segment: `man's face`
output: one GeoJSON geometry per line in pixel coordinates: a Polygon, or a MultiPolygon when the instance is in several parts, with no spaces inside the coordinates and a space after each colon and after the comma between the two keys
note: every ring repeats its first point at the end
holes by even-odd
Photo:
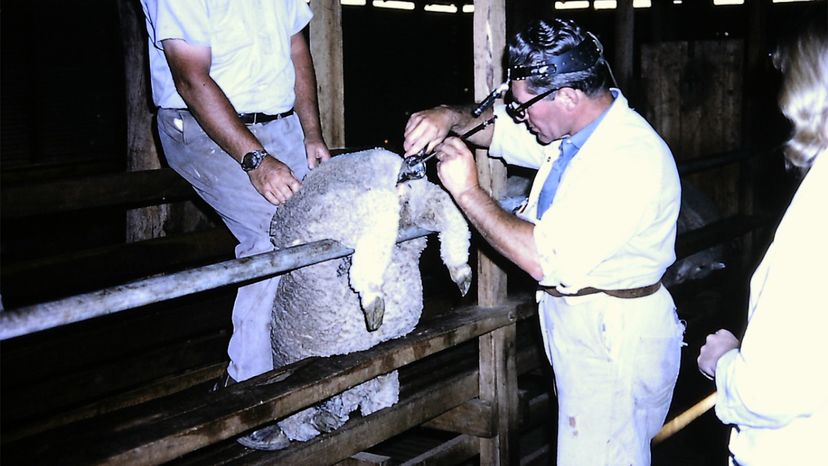
{"type": "Polygon", "coordinates": [[[529,130],[535,135],[540,143],[545,145],[567,134],[562,127],[562,113],[554,97],[557,91],[552,92],[549,96],[545,97],[530,105],[525,105],[538,95],[528,91],[528,83],[524,81],[512,81],[511,86],[511,93],[516,105],[523,110],[520,114],[513,117],[516,121],[523,121],[529,130]]]}

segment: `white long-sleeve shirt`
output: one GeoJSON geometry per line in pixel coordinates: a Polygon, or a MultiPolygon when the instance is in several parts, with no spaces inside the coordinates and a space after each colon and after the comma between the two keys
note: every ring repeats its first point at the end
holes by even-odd
{"type": "Polygon", "coordinates": [[[740,348],[728,352],[719,359],[716,369],[717,400],[716,413],[724,423],[735,424],[730,441],[731,453],[740,465],[828,465],[828,452],[822,443],[828,438],[828,350],[824,333],[828,328],[828,298],[825,294],[828,262],[828,159],[824,150],[817,158],[795,195],[776,232],[773,242],[751,280],[749,323],[740,348]]]}
{"type": "Polygon", "coordinates": [[[605,289],[635,288],[656,283],[675,259],[674,247],[680,202],[680,183],[674,160],[668,147],[642,116],[630,108],[620,90],[612,89],[614,101],[600,123],[565,170],[552,205],[539,221],[536,214],[538,197],[544,181],[559,153],[559,141],[542,147],[522,123],[515,123],[500,106],[494,109],[498,117],[490,149],[491,154],[503,158],[508,163],[538,170],[523,217],[535,224],[535,240],[544,274],[541,284],[573,292],[588,286],[605,289]]]}

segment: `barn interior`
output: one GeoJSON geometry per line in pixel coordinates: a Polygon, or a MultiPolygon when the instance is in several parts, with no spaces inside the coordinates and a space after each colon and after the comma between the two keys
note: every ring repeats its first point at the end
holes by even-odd
{"type": "MultiPolygon", "coordinates": [[[[440,262],[432,236],[421,262],[426,307],[417,331],[364,352],[298,362],[217,393],[209,390],[226,366],[232,302],[238,285],[289,270],[322,255],[323,246],[310,244],[295,251],[292,265],[274,265],[269,255],[256,270],[233,259],[235,241],[220,220],[166,164],[155,139],[146,67],[146,39],[140,3],[132,1],[45,2],[4,1],[0,13],[0,299],[0,461],[7,464],[522,464],[553,464],[555,455],[555,401],[551,370],[539,343],[532,280],[474,237],[475,278],[472,291],[461,299],[440,262]],[[278,452],[249,451],[233,441],[238,434],[291,413],[374,376],[400,368],[402,388],[399,404],[366,417],[357,416],[338,430],[278,452]]],[[[697,370],[695,360],[705,335],[720,328],[743,332],[749,278],[800,178],[785,169],[780,148],[791,128],[775,106],[780,77],[769,54],[808,24],[828,21],[826,0],[655,0],[583,1],[491,0],[309,1],[315,15],[308,31],[319,82],[321,115],[327,142],[338,154],[377,146],[401,153],[403,126],[413,112],[440,104],[479,101],[502,80],[502,63],[475,50],[502,50],[506,38],[537,17],[573,18],[600,38],[624,95],[669,143],[682,176],[684,224],[676,244],[679,262],[704,266],[721,261],[725,268],[694,273],[669,285],[687,329],[681,369],[668,420],[686,412],[716,389],[697,370]]],[[[696,410],[691,423],[653,445],[653,465],[727,465],[727,430],[707,406],[696,410]]],[[[492,192],[505,197],[508,181],[531,175],[491,161],[479,167],[492,192]]],[[[349,254],[348,248],[326,245],[327,259],[349,254]]]]}

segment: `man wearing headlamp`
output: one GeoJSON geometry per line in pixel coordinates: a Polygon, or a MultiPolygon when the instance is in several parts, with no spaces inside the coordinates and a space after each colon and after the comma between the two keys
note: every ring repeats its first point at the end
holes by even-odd
{"type": "Polygon", "coordinates": [[[612,75],[597,39],[572,21],[557,20],[536,22],[513,38],[509,45],[509,75],[507,103],[473,115],[473,107],[441,106],[413,114],[406,126],[404,147],[408,156],[426,148],[436,153],[439,179],[479,232],[494,248],[539,281],[539,320],[547,354],[555,373],[558,402],[558,465],[645,465],[650,463],[649,443],[665,419],[677,377],[684,326],[678,320],[671,294],[660,284],[660,278],[675,259],[674,246],[680,201],[680,184],[672,154],[662,139],[640,115],[630,108],[620,90],[611,87],[612,75]],[[527,204],[515,215],[505,211],[479,186],[473,154],[463,141],[449,134],[462,134],[491,117],[496,121],[468,138],[468,143],[489,148],[491,156],[502,157],[507,163],[538,169],[527,204]]]}

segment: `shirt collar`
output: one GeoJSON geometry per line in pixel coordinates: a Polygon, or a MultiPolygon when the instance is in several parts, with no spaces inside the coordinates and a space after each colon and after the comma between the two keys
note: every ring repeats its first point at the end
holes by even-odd
{"type": "MultiPolygon", "coordinates": [[[[588,139],[608,113],[610,106],[604,111],[598,117],[589,124],[573,135],[564,138],[562,143],[568,143],[573,145],[576,151],[581,149],[588,139]]],[[[613,89],[611,92],[614,100],[617,96],[613,89]]]]}

